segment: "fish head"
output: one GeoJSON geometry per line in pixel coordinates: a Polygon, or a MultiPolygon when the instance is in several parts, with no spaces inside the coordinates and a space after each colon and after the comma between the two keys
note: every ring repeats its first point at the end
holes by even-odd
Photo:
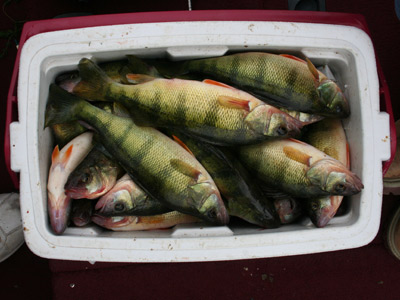
{"type": "Polygon", "coordinates": [[[342,196],[327,196],[313,199],[306,202],[306,209],[311,220],[316,227],[321,228],[325,227],[334,216],[343,198],[342,196]]]}
{"type": "Polygon", "coordinates": [[[244,209],[241,213],[240,218],[241,218],[253,224],[256,224],[264,228],[270,228],[268,229],[276,228],[280,226],[280,219],[278,214],[274,208],[271,201],[271,203],[264,203],[262,207],[258,207],[257,209],[251,208],[244,209]]]}
{"type": "Polygon", "coordinates": [[[104,174],[95,166],[86,168],[77,174],[72,173],[64,187],[67,195],[74,199],[80,199],[84,198],[89,199],[93,199],[97,198],[103,194],[106,190],[106,188],[112,184],[109,179],[109,177],[104,174]]]}
{"type": "Polygon", "coordinates": [[[287,196],[287,197],[275,199],[274,201],[274,205],[278,215],[281,223],[284,224],[291,223],[297,219],[302,213],[302,209],[297,200],[289,196],[287,196]]]}
{"type": "Polygon", "coordinates": [[[321,99],[328,109],[328,113],[338,117],[345,118],[350,115],[350,109],[348,101],[341,90],[335,82],[325,78],[317,88],[321,99]]]}
{"type": "Polygon", "coordinates": [[[189,197],[193,203],[198,203],[196,208],[199,213],[201,218],[206,220],[211,223],[224,225],[229,222],[229,215],[224,204],[219,191],[215,188],[214,184],[207,182],[202,182],[190,186],[189,197]]]}
{"type": "Polygon", "coordinates": [[[90,220],[93,210],[94,205],[92,200],[88,200],[84,199],[85,200],[74,200],[72,205],[71,218],[75,226],[81,227],[87,225],[90,221],[90,220]]]}
{"type": "Polygon", "coordinates": [[[57,235],[62,234],[65,230],[68,224],[69,217],[71,209],[71,198],[63,193],[58,195],[54,194],[49,191],[48,196],[48,212],[51,226],[53,230],[57,235]]]}
{"type": "Polygon", "coordinates": [[[353,195],[361,191],[364,187],[361,181],[356,174],[353,173],[349,170],[343,165],[339,162],[333,159],[321,159],[311,166],[306,175],[312,184],[320,187],[325,193],[332,195],[337,195],[348,196],[353,195]]]}
{"type": "Polygon", "coordinates": [[[122,189],[115,192],[111,191],[99,199],[100,200],[96,203],[95,210],[99,213],[105,215],[109,215],[124,214],[128,211],[132,210],[134,207],[134,203],[129,192],[129,191],[122,189]]]}
{"type": "Polygon", "coordinates": [[[57,77],[55,80],[58,85],[63,89],[71,93],[72,93],[74,88],[80,81],[79,73],[77,72],[68,72],[70,73],[65,73],[58,76],[57,77]]]}
{"type": "Polygon", "coordinates": [[[302,123],[298,120],[283,112],[276,108],[269,106],[263,105],[259,105],[248,114],[245,119],[246,124],[253,130],[257,133],[265,136],[278,137],[284,137],[295,136],[299,134],[302,123]]]}

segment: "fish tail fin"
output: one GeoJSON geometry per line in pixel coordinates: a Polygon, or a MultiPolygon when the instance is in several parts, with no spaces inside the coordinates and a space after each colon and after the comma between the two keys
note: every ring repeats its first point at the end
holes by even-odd
{"type": "Polygon", "coordinates": [[[86,99],[96,101],[110,101],[105,99],[105,95],[108,88],[113,82],[101,68],[92,61],[86,58],[82,58],[79,63],[78,67],[81,80],[73,89],[74,94],[86,99]]]}
{"type": "Polygon", "coordinates": [[[49,93],[48,102],[46,107],[45,120],[45,127],[52,126],[56,124],[67,123],[73,121],[79,120],[79,113],[81,110],[82,106],[86,104],[86,101],[75,96],[66,91],[55,84],[51,84],[49,89],[49,93]]]}

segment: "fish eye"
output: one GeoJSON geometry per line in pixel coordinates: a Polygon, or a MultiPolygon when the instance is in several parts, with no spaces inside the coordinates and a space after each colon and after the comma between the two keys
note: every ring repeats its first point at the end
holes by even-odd
{"type": "Polygon", "coordinates": [[[211,219],[215,219],[216,215],[216,213],[215,209],[211,209],[213,210],[209,210],[207,213],[207,217],[211,219]]]}
{"type": "Polygon", "coordinates": [[[283,136],[281,135],[286,135],[288,131],[286,127],[282,125],[280,126],[279,126],[277,130],[277,134],[283,136]]]}
{"type": "Polygon", "coordinates": [[[84,184],[85,183],[89,180],[90,176],[90,174],[88,173],[84,173],[82,176],[81,180],[84,184]]]}
{"type": "Polygon", "coordinates": [[[337,192],[341,192],[345,191],[346,187],[344,184],[340,183],[335,186],[335,191],[337,192]]]}
{"type": "Polygon", "coordinates": [[[314,211],[318,209],[318,207],[317,203],[313,202],[311,205],[311,209],[314,211]]]}
{"type": "Polygon", "coordinates": [[[116,203],[114,207],[117,212],[120,212],[124,210],[125,209],[125,205],[122,203],[116,203]]]}

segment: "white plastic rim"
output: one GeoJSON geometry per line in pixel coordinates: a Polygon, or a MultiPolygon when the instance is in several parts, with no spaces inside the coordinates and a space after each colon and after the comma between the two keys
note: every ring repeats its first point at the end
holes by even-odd
{"type": "Polygon", "coordinates": [[[382,162],[390,157],[389,116],[379,111],[379,87],[373,46],[369,37],[361,30],[350,26],[281,22],[250,22],[202,21],[118,25],[68,30],[39,34],[30,38],[22,48],[18,86],[18,99],[19,121],[11,124],[11,156],[12,170],[20,172],[20,197],[25,239],[28,246],[37,255],[48,258],[91,261],[158,262],[209,261],[260,258],[321,252],[359,247],[368,244],[376,235],[379,229],[382,198],[382,162]],[[177,226],[169,230],[145,232],[109,232],[93,225],[86,228],[70,228],[61,236],[53,235],[48,222],[46,185],[52,147],[53,143],[49,129],[43,129],[45,108],[49,85],[59,73],[75,69],[80,59],[86,57],[99,62],[123,58],[127,53],[149,58],[168,57],[175,60],[223,55],[229,51],[260,51],[306,55],[316,64],[328,64],[349,98],[351,109],[351,116],[343,122],[350,146],[352,170],[362,179],[365,187],[361,193],[351,197],[349,211],[344,215],[333,219],[327,227],[319,229],[307,221],[270,230],[264,230],[252,225],[234,225],[217,227],[193,225],[177,226]]]}

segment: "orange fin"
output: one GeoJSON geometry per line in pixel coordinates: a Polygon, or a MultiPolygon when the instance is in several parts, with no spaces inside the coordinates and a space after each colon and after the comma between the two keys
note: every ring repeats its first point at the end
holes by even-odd
{"type": "Polygon", "coordinates": [[[171,166],[176,170],[189,177],[194,179],[197,183],[197,180],[201,173],[199,170],[193,167],[187,163],[181,160],[177,159],[171,159],[170,162],[171,166]]]}
{"type": "Polygon", "coordinates": [[[249,104],[250,102],[249,100],[245,100],[229,96],[218,96],[218,101],[220,105],[230,108],[241,109],[243,109],[247,111],[251,111],[250,110],[249,104]]]}
{"type": "Polygon", "coordinates": [[[61,156],[58,145],[57,145],[53,151],[52,156],[52,163],[53,165],[58,164],[65,166],[70,158],[70,157],[72,153],[73,145],[69,146],[65,153],[61,156]]]}
{"type": "Polygon", "coordinates": [[[304,142],[296,139],[291,138],[287,138],[288,141],[289,139],[289,141],[303,145],[310,145],[304,142]]]}
{"type": "Polygon", "coordinates": [[[348,142],[346,142],[346,151],[347,155],[346,159],[347,159],[346,163],[346,167],[350,170],[351,165],[349,164],[351,163],[350,158],[350,148],[348,142]]]}
{"type": "Polygon", "coordinates": [[[71,145],[64,154],[62,158],[61,159],[60,158],[61,164],[65,166],[69,160],[71,156],[73,148],[73,145],[71,145]]]}
{"type": "Polygon", "coordinates": [[[295,60],[303,63],[307,64],[307,62],[295,56],[287,54],[280,54],[280,56],[295,60]]]}
{"type": "Polygon", "coordinates": [[[318,71],[311,61],[307,58],[306,59],[308,68],[312,74],[315,80],[319,83],[320,79],[319,73],[318,71]]]}
{"type": "Polygon", "coordinates": [[[54,164],[58,161],[59,157],[59,153],[60,153],[58,145],[56,145],[53,151],[52,156],[52,163],[54,164]]]}
{"type": "Polygon", "coordinates": [[[194,155],[190,149],[176,136],[174,135],[172,135],[172,138],[181,146],[186,150],[192,155],[194,156],[194,155]]]}
{"type": "Polygon", "coordinates": [[[309,167],[310,166],[310,162],[311,156],[308,155],[308,154],[301,151],[290,146],[285,146],[284,148],[283,146],[283,151],[287,157],[298,162],[308,166],[309,167]]]}
{"type": "Polygon", "coordinates": [[[224,83],[223,83],[209,79],[205,79],[204,81],[203,79],[203,83],[209,84],[222,87],[233,89],[235,89],[235,88],[224,83]]]}
{"type": "Polygon", "coordinates": [[[155,78],[151,76],[142,74],[126,74],[126,79],[127,79],[129,83],[136,84],[138,84],[148,82],[154,80],[155,78]]]}

